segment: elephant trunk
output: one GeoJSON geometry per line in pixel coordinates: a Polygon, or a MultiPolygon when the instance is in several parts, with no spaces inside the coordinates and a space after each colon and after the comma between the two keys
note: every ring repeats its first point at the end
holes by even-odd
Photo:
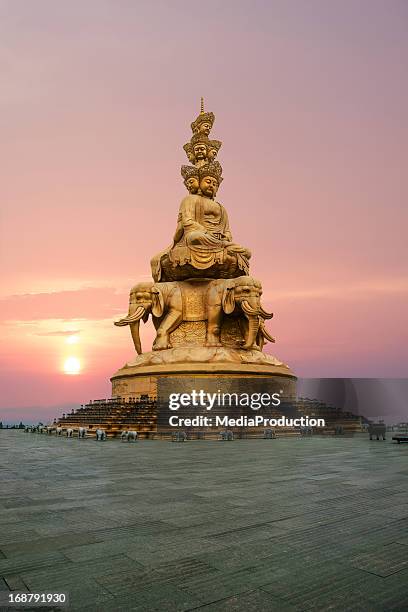
{"type": "Polygon", "coordinates": [[[136,352],[140,355],[142,352],[141,343],[139,330],[140,324],[140,319],[146,320],[148,316],[148,311],[145,306],[141,305],[136,306],[134,312],[132,312],[133,308],[131,303],[129,310],[129,314],[125,317],[114,323],[119,326],[124,326],[128,325],[130,326],[132,338],[136,352]]]}
{"type": "Polygon", "coordinates": [[[253,348],[256,343],[256,339],[258,334],[259,326],[259,315],[247,315],[248,321],[248,334],[244,345],[243,346],[244,349],[249,349],[253,348]]]}
{"type": "Polygon", "coordinates": [[[132,338],[136,352],[140,355],[142,352],[140,336],[139,330],[140,326],[140,319],[137,319],[136,321],[130,324],[130,326],[132,338]]]}

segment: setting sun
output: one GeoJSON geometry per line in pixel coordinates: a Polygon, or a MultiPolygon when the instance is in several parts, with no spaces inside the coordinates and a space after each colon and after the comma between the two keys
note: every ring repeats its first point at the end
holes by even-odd
{"type": "Polygon", "coordinates": [[[73,375],[79,374],[81,368],[81,364],[78,358],[74,357],[70,357],[65,360],[64,365],[64,371],[66,374],[73,375]]]}
{"type": "Polygon", "coordinates": [[[75,344],[79,342],[79,338],[78,335],[71,335],[66,338],[66,343],[69,344],[75,344]]]}

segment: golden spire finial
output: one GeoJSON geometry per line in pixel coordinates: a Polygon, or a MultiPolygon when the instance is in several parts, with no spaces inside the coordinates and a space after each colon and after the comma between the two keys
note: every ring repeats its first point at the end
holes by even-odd
{"type": "Polygon", "coordinates": [[[204,99],[202,96],[200,99],[200,112],[195,121],[191,124],[191,128],[194,136],[195,135],[201,132],[207,137],[214,123],[215,119],[214,113],[210,112],[205,112],[204,107],[204,99]],[[205,124],[202,130],[201,126],[205,124]]]}

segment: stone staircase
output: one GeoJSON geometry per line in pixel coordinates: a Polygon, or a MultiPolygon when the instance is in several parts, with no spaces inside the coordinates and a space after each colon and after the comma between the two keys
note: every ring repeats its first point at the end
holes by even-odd
{"type": "MultiPolygon", "coordinates": [[[[116,398],[93,400],[68,414],[64,414],[56,423],[65,431],[70,428],[75,431],[84,426],[88,429],[88,435],[92,435],[98,428],[105,430],[108,437],[118,437],[122,431],[127,430],[137,431],[140,438],[171,439],[175,430],[158,431],[157,422],[159,407],[156,398],[142,395],[134,398],[116,398]]],[[[326,428],[314,428],[313,433],[323,435],[334,435],[336,427],[341,427],[343,434],[352,434],[362,431],[362,418],[349,412],[345,412],[336,407],[328,405],[317,400],[305,398],[299,398],[294,402],[268,411],[267,418],[278,418],[284,414],[291,418],[291,411],[296,410],[296,417],[323,418],[326,422],[326,428]]],[[[254,427],[252,428],[233,428],[235,439],[263,438],[264,427],[254,427]]],[[[196,429],[186,429],[189,439],[219,439],[219,428],[203,431],[196,429]]],[[[275,427],[277,437],[297,437],[301,435],[298,428],[284,427],[275,427]]],[[[256,416],[255,412],[250,416],[256,416]]]]}
{"type": "Polygon", "coordinates": [[[75,430],[81,427],[86,427],[89,435],[97,429],[104,429],[109,437],[116,437],[124,430],[130,430],[137,431],[140,437],[150,438],[157,428],[157,408],[155,400],[141,396],[140,398],[126,400],[122,398],[105,399],[92,401],[67,415],[63,415],[56,424],[64,429],[71,428],[75,430]]]}

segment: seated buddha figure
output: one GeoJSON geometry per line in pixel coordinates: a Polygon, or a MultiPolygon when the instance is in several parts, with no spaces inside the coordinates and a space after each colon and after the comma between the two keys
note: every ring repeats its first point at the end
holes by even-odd
{"type": "Polygon", "coordinates": [[[192,278],[232,278],[248,274],[250,254],[249,250],[234,243],[231,234],[227,212],[224,207],[214,199],[221,181],[221,165],[217,162],[211,162],[198,168],[190,167],[190,171],[184,170],[185,183],[191,193],[183,199],[180,206],[177,228],[172,245],[151,260],[152,274],[155,281],[171,281],[192,278]]]}

